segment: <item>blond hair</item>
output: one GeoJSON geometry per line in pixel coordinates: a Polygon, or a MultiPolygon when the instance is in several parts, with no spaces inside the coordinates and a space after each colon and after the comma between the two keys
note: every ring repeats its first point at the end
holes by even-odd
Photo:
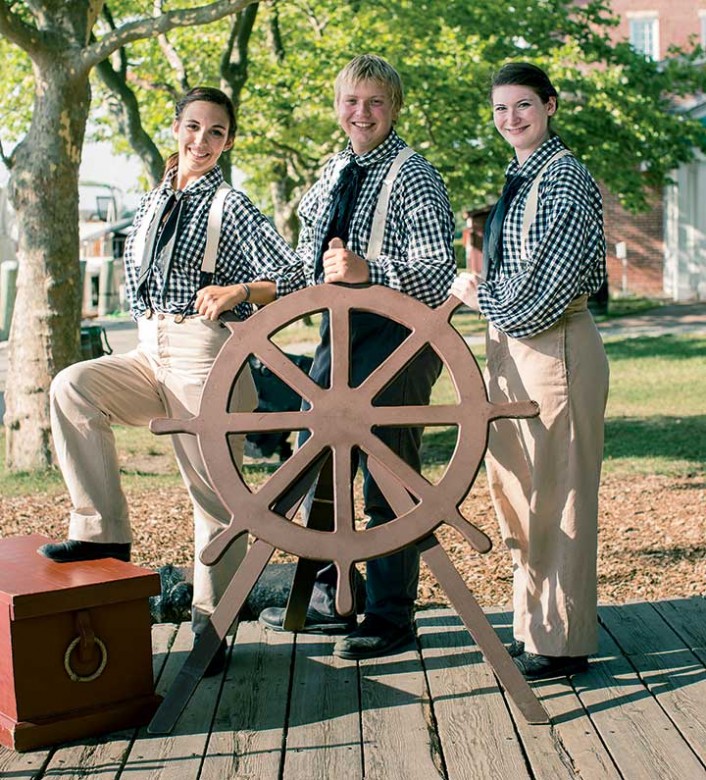
{"type": "Polygon", "coordinates": [[[356,85],[362,81],[376,81],[387,88],[389,95],[393,112],[396,116],[403,106],[404,98],[403,84],[399,73],[386,61],[377,55],[363,54],[352,59],[338,74],[334,83],[334,102],[337,106],[344,85],[356,85]]]}

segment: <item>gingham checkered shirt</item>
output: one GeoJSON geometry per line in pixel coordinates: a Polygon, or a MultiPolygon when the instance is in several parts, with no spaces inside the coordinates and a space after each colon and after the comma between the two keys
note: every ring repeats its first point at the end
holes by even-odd
{"type": "MultiPolygon", "coordinates": [[[[371,283],[384,285],[410,295],[431,306],[437,306],[445,300],[455,273],[455,261],[453,249],[454,222],[445,186],[437,171],[420,154],[413,154],[402,166],[392,188],[381,253],[377,258],[368,258],[371,283]]],[[[351,220],[347,249],[364,258],[370,238],[374,211],[383,180],[397,154],[406,145],[393,130],[382,144],[366,154],[356,157],[350,145],[327,162],[320,179],[302,199],[299,209],[301,229],[297,253],[303,262],[308,284],[315,284],[315,266],[317,255],[321,252],[329,223],[333,189],[343,168],[353,157],[366,172],[351,220]]]]}
{"type": "Polygon", "coordinates": [[[552,163],[544,173],[539,186],[536,218],[530,228],[526,247],[527,261],[521,261],[521,237],[524,208],[532,183],[540,169],[558,151],[565,148],[560,139],[554,135],[543,144],[520,166],[515,157],[508,167],[507,175],[519,174],[525,180],[511,204],[503,224],[503,250],[501,263],[489,280],[478,285],[478,302],[481,313],[500,330],[515,339],[535,335],[547,329],[561,317],[570,302],[579,295],[596,292],[606,278],[606,248],[603,224],[602,201],[598,187],[586,168],[572,155],[567,155],[552,163]]]}
{"type": "MultiPolygon", "coordinates": [[[[275,283],[278,296],[303,287],[304,281],[300,263],[292,250],[276,231],[267,219],[242,192],[232,188],[226,196],[215,270],[211,283],[222,286],[265,279],[275,283]]],[[[163,296],[160,269],[154,263],[148,282],[147,292],[152,309],[158,312],[192,315],[197,313],[193,303],[185,309],[200,283],[200,271],[205,249],[209,208],[216,191],[223,180],[221,169],[217,166],[184,189],[184,202],[180,232],[176,239],[168,284],[163,296]]],[[[172,183],[168,180],[143,197],[137,210],[125,248],[126,292],[131,303],[131,312],[135,319],[145,313],[147,306],[144,300],[136,298],[136,286],[142,259],[134,256],[133,249],[136,232],[153,198],[157,198],[160,203],[167,200],[172,192],[172,183]]],[[[243,320],[253,313],[252,304],[242,303],[234,309],[243,320]]]]}

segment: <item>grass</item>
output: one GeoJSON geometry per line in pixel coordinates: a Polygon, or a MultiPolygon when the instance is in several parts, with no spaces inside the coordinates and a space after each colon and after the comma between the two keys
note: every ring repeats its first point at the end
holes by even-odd
{"type": "MultiPolygon", "coordinates": [[[[704,474],[706,459],[706,405],[703,400],[706,383],[706,337],[667,335],[658,337],[612,338],[605,342],[611,368],[611,385],[606,418],[605,472],[618,475],[654,474],[673,477],[704,474]]],[[[115,427],[117,447],[123,458],[123,472],[126,487],[150,489],[180,483],[168,437],[156,437],[147,430],[115,427]],[[157,475],[144,465],[157,457],[169,465],[157,475]]],[[[64,490],[63,480],[57,470],[34,474],[8,474],[4,468],[4,431],[0,436],[0,493],[5,496],[36,494],[54,494],[64,490]]],[[[434,481],[442,472],[456,443],[455,428],[427,429],[424,440],[428,477],[434,481]]],[[[475,314],[460,312],[452,320],[463,335],[480,335],[484,327],[475,314]]],[[[434,390],[432,403],[454,402],[455,394],[449,376],[443,373],[434,390]]],[[[296,330],[286,335],[296,341],[315,341],[318,325],[297,323],[296,330]]],[[[253,462],[246,466],[246,480],[257,484],[275,465],[253,462]]],[[[483,345],[472,348],[481,369],[484,361],[483,345]]]]}
{"type": "Polygon", "coordinates": [[[706,338],[667,335],[653,338],[611,339],[605,343],[611,366],[611,387],[607,411],[606,432],[606,470],[627,473],[649,473],[673,476],[684,474],[703,474],[706,461],[706,405],[705,401],[706,373],[706,338]]]}

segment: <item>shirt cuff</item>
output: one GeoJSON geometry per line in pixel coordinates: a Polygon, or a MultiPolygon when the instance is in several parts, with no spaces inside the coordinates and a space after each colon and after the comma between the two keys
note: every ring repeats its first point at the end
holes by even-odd
{"type": "Polygon", "coordinates": [[[387,281],[387,275],[383,267],[375,261],[367,261],[369,269],[369,278],[370,284],[376,284],[385,285],[387,281]]]}

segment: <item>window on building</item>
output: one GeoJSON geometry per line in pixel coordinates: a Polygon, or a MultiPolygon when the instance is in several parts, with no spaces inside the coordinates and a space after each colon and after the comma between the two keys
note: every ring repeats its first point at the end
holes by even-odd
{"type": "Polygon", "coordinates": [[[699,11],[700,31],[700,42],[702,47],[706,48],[706,10],[699,11]]]}
{"type": "Polygon", "coordinates": [[[646,12],[644,13],[628,14],[630,42],[634,49],[642,53],[647,57],[654,60],[660,59],[659,42],[659,20],[656,12],[646,12]]]}

